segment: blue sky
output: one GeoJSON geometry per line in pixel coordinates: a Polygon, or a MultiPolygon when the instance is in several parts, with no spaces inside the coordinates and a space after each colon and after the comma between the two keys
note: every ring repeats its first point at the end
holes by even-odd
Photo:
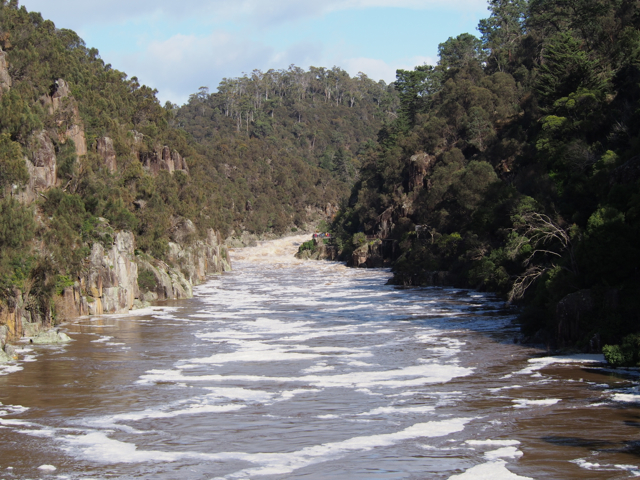
{"type": "Polygon", "coordinates": [[[222,78],[239,76],[255,69],[265,70],[286,68],[291,64],[305,68],[339,66],[354,75],[361,71],[375,80],[394,81],[395,69],[437,62],[437,45],[448,38],[465,32],[476,34],[477,20],[489,16],[485,0],[304,0],[112,0],[21,0],[20,4],[29,10],[41,12],[44,18],[52,20],[58,28],[68,28],[77,32],[89,47],[96,47],[105,62],[159,91],[160,100],[181,104],[202,85],[214,91],[222,78]]]}

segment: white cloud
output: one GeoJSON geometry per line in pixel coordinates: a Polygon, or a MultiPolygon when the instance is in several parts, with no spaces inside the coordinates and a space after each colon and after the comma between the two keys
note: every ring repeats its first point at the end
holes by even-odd
{"type": "Polygon", "coordinates": [[[179,2],[172,0],[111,0],[107,3],[103,0],[59,0],[55,2],[48,0],[22,0],[22,4],[32,11],[42,12],[44,17],[66,26],[79,30],[88,25],[111,23],[117,23],[160,15],[170,19],[196,18],[200,21],[248,20],[261,25],[277,24],[326,14],[337,11],[382,7],[405,8],[419,10],[444,10],[462,13],[486,9],[486,0],[449,0],[445,2],[438,0],[238,0],[183,0],[179,2]]]}
{"type": "MultiPolygon", "coordinates": [[[[106,62],[158,90],[160,99],[183,104],[200,86],[207,85],[214,92],[222,77],[235,77],[255,69],[286,68],[292,63],[301,67],[338,65],[354,75],[361,71],[374,80],[394,81],[397,68],[409,69],[424,63],[434,64],[435,60],[424,57],[416,57],[392,60],[388,51],[384,61],[347,39],[346,32],[324,38],[312,35],[287,37],[295,21],[324,17],[333,12],[389,7],[428,11],[446,11],[459,20],[486,9],[486,0],[339,0],[112,0],[19,0],[30,11],[41,11],[44,17],[53,20],[58,27],[74,29],[93,47],[97,47],[106,62]]],[[[396,35],[390,42],[398,44],[396,51],[403,52],[402,35],[396,35]]],[[[335,32],[327,21],[327,31],[335,32]]],[[[425,14],[425,29],[430,28],[425,14]]],[[[415,50],[403,54],[412,55],[415,50]]]]}
{"type": "Polygon", "coordinates": [[[118,64],[118,68],[136,75],[141,82],[159,90],[158,96],[162,102],[168,100],[180,104],[186,102],[190,94],[196,92],[200,86],[207,86],[214,92],[223,77],[236,77],[254,69],[285,68],[292,63],[299,65],[309,64],[322,56],[322,49],[320,45],[309,43],[296,44],[284,51],[278,51],[261,43],[249,40],[243,40],[238,36],[225,32],[218,31],[207,36],[201,37],[178,34],[164,41],[152,41],[144,52],[119,56],[114,63],[118,64]]]}

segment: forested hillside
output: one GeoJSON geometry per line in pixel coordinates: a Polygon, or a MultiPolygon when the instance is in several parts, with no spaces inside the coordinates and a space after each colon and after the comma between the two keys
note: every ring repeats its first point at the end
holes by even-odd
{"type": "Polygon", "coordinates": [[[597,349],[600,344],[620,341],[624,335],[640,332],[640,115],[640,4],[632,0],[490,0],[490,17],[480,22],[481,39],[464,33],[439,45],[439,63],[434,66],[418,66],[412,71],[398,71],[396,85],[400,96],[399,119],[382,129],[377,147],[369,151],[361,167],[361,175],[349,201],[344,205],[334,226],[340,245],[346,252],[367,247],[365,234],[397,242],[393,255],[396,283],[407,285],[429,284],[435,277],[455,285],[500,292],[510,301],[526,305],[522,320],[525,333],[548,343],[597,349]]]}
{"type": "Polygon", "coordinates": [[[359,170],[359,157],[375,145],[374,140],[383,124],[394,117],[399,97],[392,86],[374,82],[363,74],[353,78],[338,67],[330,69],[311,67],[309,71],[292,66],[285,70],[263,72],[256,70],[249,76],[223,80],[213,94],[203,87],[197,94],[193,94],[188,103],[175,112],[175,122],[197,141],[199,153],[208,160],[206,166],[209,171],[215,170],[220,177],[225,200],[224,209],[232,217],[229,222],[256,233],[271,229],[281,234],[294,222],[298,227],[306,222],[306,208],[317,207],[331,214],[341,199],[347,196],[359,170]]]}
{"type": "MultiPolygon", "coordinates": [[[[200,239],[212,239],[212,228],[225,236],[246,232],[282,234],[333,213],[341,197],[347,196],[355,178],[360,154],[372,146],[378,129],[395,115],[398,95],[393,88],[360,75],[354,79],[340,69],[313,68],[308,73],[296,67],[223,81],[215,94],[201,88],[184,107],[160,104],[154,91],[105,62],[72,31],[59,28],[36,12],[29,12],[15,0],[1,0],[0,5],[0,310],[22,298],[27,309],[48,316],[52,299],[72,285],[85,295],[79,276],[85,274],[94,243],[111,249],[118,231],[133,231],[136,254],[143,259],[166,259],[172,241],[186,246],[200,239]]],[[[142,283],[151,290],[156,279],[146,270],[142,283]]]]}

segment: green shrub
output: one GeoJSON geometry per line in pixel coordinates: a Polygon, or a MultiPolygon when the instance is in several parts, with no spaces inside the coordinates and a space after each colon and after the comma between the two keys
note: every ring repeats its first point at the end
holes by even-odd
{"type": "Polygon", "coordinates": [[[137,279],[140,290],[144,292],[148,292],[156,288],[157,283],[155,275],[151,270],[147,268],[142,268],[138,273],[138,279],[137,279]]]}
{"type": "Polygon", "coordinates": [[[308,250],[312,252],[312,253],[316,251],[316,245],[314,240],[309,240],[311,241],[304,242],[299,248],[298,253],[302,253],[303,251],[308,250]]]}
{"type": "Polygon", "coordinates": [[[359,232],[355,234],[354,235],[352,241],[353,245],[357,247],[359,247],[365,244],[366,242],[366,236],[363,232],[359,232]]]}
{"type": "Polygon", "coordinates": [[[606,345],[603,347],[603,351],[605,358],[610,365],[614,367],[636,367],[640,366],[640,334],[631,334],[624,337],[621,345],[606,345]]]}

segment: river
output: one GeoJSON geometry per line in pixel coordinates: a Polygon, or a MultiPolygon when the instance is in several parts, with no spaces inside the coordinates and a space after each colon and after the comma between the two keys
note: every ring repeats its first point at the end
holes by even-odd
{"type": "Polygon", "coordinates": [[[385,284],[391,274],[385,270],[348,269],[334,262],[303,262],[292,258],[298,243],[307,237],[292,237],[233,252],[233,272],[217,276],[195,289],[195,299],[160,304],[128,315],[81,318],[60,327],[74,339],[65,346],[22,346],[20,362],[0,368],[0,478],[121,479],[145,478],[162,479],[515,479],[632,478],[640,475],[640,393],[634,378],[604,369],[596,356],[544,357],[544,353],[512,342],[517,333],[513,313],[488,294],[449,288],[399,289],[385,284]]]}

